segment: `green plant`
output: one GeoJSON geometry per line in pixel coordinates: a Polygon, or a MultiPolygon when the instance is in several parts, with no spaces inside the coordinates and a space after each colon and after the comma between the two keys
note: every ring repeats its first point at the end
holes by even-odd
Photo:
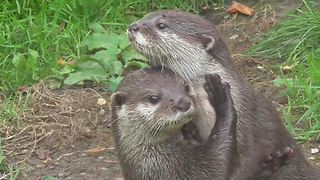
{"type": "Polygon", "coordinates": [[[75,59],[81,55],[78,46],[81,40],[87,35],[89,29],[84,27],[88,21],[86,16],[77,16],[65,10],[67,6],[62,0],[49,3],[43,0],[31,0],[13,1],[5,0],[0,5],[1,12],[0,19],[0,45],[1,49],[0,54],[0,91],[10,94],[15,93],[20,86],[28,86],[38,81],[49,76],[56,76],[58,67],[56,60],[62,57],[70,59],[75,59]]]}
{"type": "Polygon", "coordinates": [[[280,77],[274,81],[277,86],[281,86],[283,85],[287,87],[287,94],[289,101],[288,106],[283,109],[287,124],[292,133],[295,135],[298,140],[309,140],[313,137],[320,138],[320,63],[320,49],[310,53],[307,58],[306,63],[300,63],[295,66],[289,76],[288,75],[280,77]]]}
{"type": "Polygon", "coordinates": [[[266,35],[261,42],[254,46],[249,50],[249,54],[255,56],[261,56],[269,58],[282,58],[287,59],[289,63],[293,63],[296,61],[305,61],[310,51],[314,50],[315,47],[320,47],[320,12],[312,10],[309,6],[309,2],[304,1],[304,6],[303,10],[299,10],[289,15],[289,17],[281,22],[274,28],[269,32],[266,35]]]}
{"type": "Polygon", "coordinates": [[[311,140],[313,138],[320,138],[320,67],[320,13],[311,9],[310,2],[303,1],[304,3],[304,7],[289,16],[289,18],[279,23],[274,29],[267,33],[263,40],[259,43],[251,48],[249,52],[251,55],[264,56],[270,58],[281,58],[286,60],[280,68],[281,75],[274,81],[274,85],[287,87],[284,95],[288,97],[288,105],[281,109],[285,118],[285,122],[288,128],[295,138],[301,141],[311,140]]]}
{"type": "Polygon", "coordinates": [[[116,0],[56,0],[52,1],[40,0],[21,0],[17,1],[3,0],[0,5],[0,48],[0,91],[6,94],[14,94],[20,86],[28,86],[43,78],[52,77],[62,80],[64,76],[62,77],[56,60],[63,59],[67,62],[86,58],[81,48],[81,43],[90,33],[90,29],[89,25],[95,22],[103,25],[110,32],[117,34],[121,34],[131,22],[140,18],[146,13],[157,9],[170,8],[179,8],[187,11],[198,12],[201,7],[208,4],[207,0],[202,1],[190,0],[172,0],[174,1],[162,0],[157,1],[151,0],[124,0],[120,1],[116,0]]]}
{"type": "Polygon", "coordinates": [[[12,165],[7,166],[5,162],[5,159],[4,154],[2,149],[1,140],[1,136],[0,138],[0,179],[8,179],[13,180],[17,179],[17,177],[19,174],[20,173],[19,170],[15,170],[12,165]]]}
{"type": "Polygon", "coordinates": [[[107,31],[99,24],[95,24],[91,26],[94,32],[88,38],[83,41],[82,46],[86,47],[89,51],[89,53],[93,51],[92,55],[83,56],[75,65],[68,65],[64,67],[62,72],[65,74],[69,74],[67,78],[64,81],[64,83],[69,85],[76,84],[82,81],[87,80],[93,80],[99,82],[106,83],[110,91],[114,92],[122,78],[122,74],[123,70],[132,67],[139,68],[143,68],[148,66],[146,59],[132,48],[128,39],[126,35],[122,34],[118,35],[107,31]]]}
{"type": "Polygon", "coordinates": [[[3,172],[4,170],[5,165],[3,164],[5,163],[4,160],[4,155],[2,150],[1,139],[0,137],[0,172],[3,172]]]}

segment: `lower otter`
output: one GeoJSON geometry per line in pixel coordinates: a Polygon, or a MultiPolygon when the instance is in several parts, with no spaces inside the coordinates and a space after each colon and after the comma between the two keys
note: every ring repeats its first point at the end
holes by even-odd
{"type": "Polygon", "coordinates": [[[198,145],[193,145],[187,144],[180,140],[182,136],[181,131],[182,126],[198,116],[191,97],[189,87],[185,85],[184,80],[168,69],[162,69],[152,68],[150,69],[137,71],[128,75],[121,84],[118,91],[111,98],[112,115],[111,119],[115,121],[112,125],[113,132],[119,159],[123,170],[125,180],[164,180],[168,179],[172,180],[177,179],[229,179],[233,166],[233,160],[236,155],[236,115],[231,98],[228,84],[222,84],[219,76],[207,76],[208,82],[205,86],[208,91],[210,101],[214,108],[221,109],[217,115],[217,121],[207,141],[198,145]]]}
{"type": "Polygon", "coordinates": [[[238,180],[241,175],[246,174],[250,177],[252,173],[257,172],[263,161],[264,157],[275,152],[283,147],[291,147],[295,153],[290,159],[288,165],[281,168],[272,175],[271,179],[275,180],[298,179],[320,179],[317,171],[307,162],[295,141],[283,124],[278,112],[272,107],[272,103],[261,95],[255,93],[252,87],[239,74],[233,64],[229,53],[224,43],[218,35],[213,25],[208,21],[199,16],[179,11],[171,10],[166,10],[148,14],[140,20],[132,24],[129,28],[129,38],[136,49],[147,57],[152,64],[164,66],[170,68],[188,82],[188,84],[195,88],[197,94],[195,103],[199,108],[201,119],[195,122],[201,133],[201,138],[207,138],[217,118],[213,118],[217,112],[217,110],[212,109],[202,84],[205,82],[205,75],[215,73],[219,74],[224,82],[228,82],[231,86],[231,95],[238,115],[237,132],[238,149],[239,157],[231,177],[238,180]]]}

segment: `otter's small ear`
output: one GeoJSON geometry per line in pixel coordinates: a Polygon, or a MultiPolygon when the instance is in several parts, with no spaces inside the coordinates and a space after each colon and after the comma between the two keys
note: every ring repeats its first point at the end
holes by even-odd
{"type": "Polygon", "coordinates": [[[111,97],[111,104],[114,108],[114,106],[118,106],[120,107],[125,103],[127,99],[127,95],[125,93],[118,91],[120,92],[113,93],[111,97]]]}
{"type": "Polygon", "coordinates": [[[214,46],[215,42],[215,40],[212,36],[204,34],[200,34],[200,41],[202,45],[203,45],[206,50],[206,51],[210,51],[214,46]]]}

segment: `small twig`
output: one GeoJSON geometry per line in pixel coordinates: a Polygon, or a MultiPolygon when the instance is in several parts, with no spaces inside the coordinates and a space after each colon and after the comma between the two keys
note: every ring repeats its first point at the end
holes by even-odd
{"type": "Polygon", "coordinates": [[[27,126],[18,133],[8,137],[2,139],[5,141],[6,141],[15,137],[21,134],[27,129],[30,127],[31,127],[33,126],[29,125],[27,126]]]}
{"type": "Polygon", "coordinates": [[[31,155],[34,151],[36,147],[37,143],[49,135],[52,134],[53,131],[51,131],[40,138],[38,140],[37,137],[36,131],[34,128],[35,133],[34,134],[34,139],[35,139],[33,143],[33,146],[29,154],[21,161],[17,162],[17,164],[20,164],[25,161],[30,157],[31,157],[31,155]]]}
{"type": "Polygon", "coordinates": [[[71,153],[64,154],[57,158],[56,161],[59,161],[62,157],[67,156],[73,155],[74,153],[73,152],[71,153]]]}

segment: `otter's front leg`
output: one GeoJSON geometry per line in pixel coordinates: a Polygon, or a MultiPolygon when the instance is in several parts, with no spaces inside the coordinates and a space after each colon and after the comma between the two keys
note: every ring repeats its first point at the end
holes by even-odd
{"type": "Polygon", "coordinates": [[[277,152],[271,154],[263,161],[261,169],[255,176],[254,178],[250,178],[253,180],[260,179],[264,180],[271,179],[273,173],[279,170],[282,166],[287,165],[289,160],[290,160],[293,155],[294,152],[292,148],[288,147],[283,148],[285,149],[280,150],[277,152]]]}
{"type": "Polygon", "coordinates": [[[211,148],[215,149],[213,156],[217,156],[216,157],[215,161],[223,161],[220,166],[224,167],[218,167],[222,169],[221,175],[224,176],[224,179],[229,179],[232,173],[235,159],[237,159],[238,155],[237,146],[236,134],[237,116],[231,96],[230,91],[230,85],[227,83],[222,83],[219,74],[214,74],[212,75],[206,75],[205,77],[206,81],[204,87],[208,95],[208,99],[210,103],[216,112],[216,121],[215,125],[212,129],[211,133],[207,142],[211,148]]]}
{"type": "Polygon", "coordinates": [[[210,139],[217,139],[216,137],[222,137],[226,134],[233,141],[229,144],[236,147],[236,135],[237,115],[233,103],[230,92],[230,85],[227,83],[222,83],[219,75],[217,74],[209,75],[205,76],[206,81],[204,85],[205,90],[208,94],[208,99],[210,103],[216,112],[216,121],[215,125],[212,129],[210,136],[210,139]]]}

